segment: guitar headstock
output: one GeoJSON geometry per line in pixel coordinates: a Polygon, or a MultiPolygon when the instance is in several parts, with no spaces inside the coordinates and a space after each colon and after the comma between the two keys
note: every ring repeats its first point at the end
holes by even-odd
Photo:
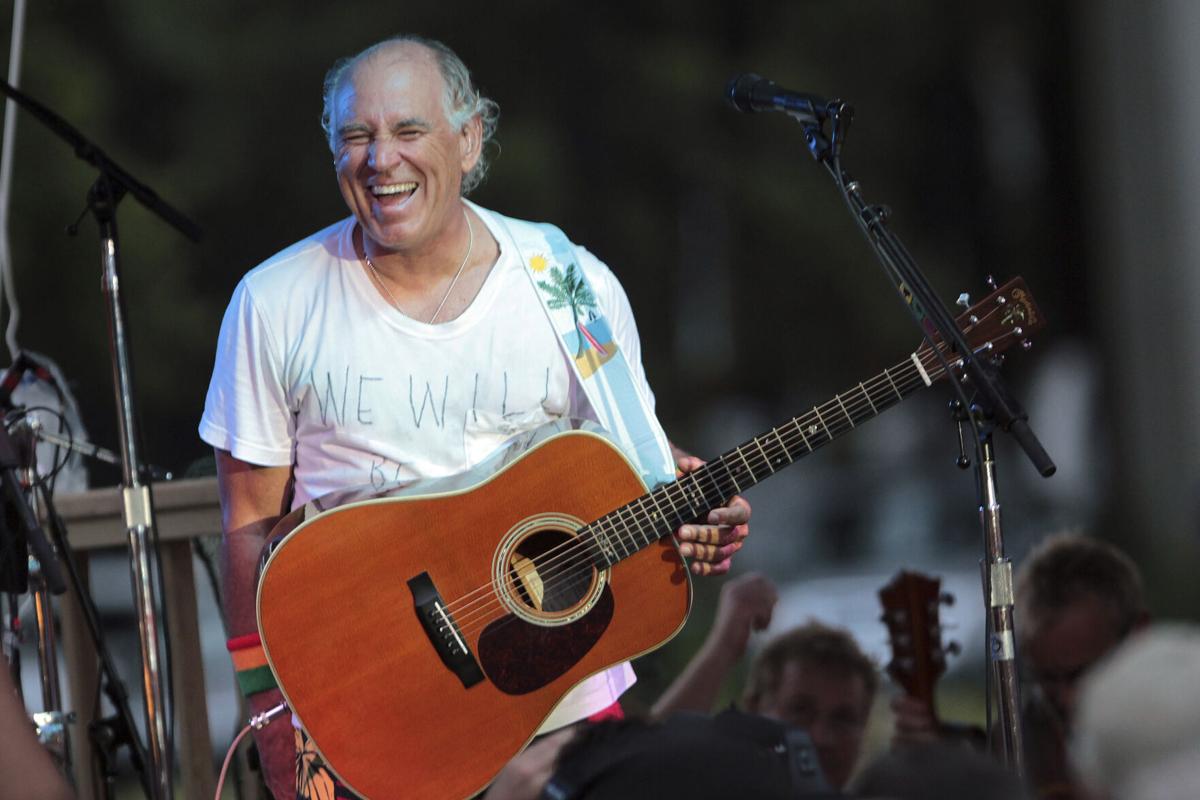
{"type": "Polygon", "coordinates": [[[941,592],[941,581],[915,572],[902,571],[878,592],[883,610],[882,620],[888,628],[893,657],[887,666],[888,673],[909,695],[922,700],[933,711],[934,684],[946,670],[946,652],[956,652],[957,645],[942,647],[939,606],[953,602],[953,596],[941,592]]]}
{"type": "MultiPolygon", "coordinates": [[[[1016,277],[995,289],[956,318],[965,340],[972,351],[978,354],[998,356],[1016,344],[1027,350],[1032,346],[1030,335],[1044,327],[1045,319],[1022,278],[1016,277]]],[[[929,344],[923,344],[917,353],[922,356],[930,352],[929,344]]],[[[937,336],[936,341],[941,346],[941,339],[937,336]]]]}

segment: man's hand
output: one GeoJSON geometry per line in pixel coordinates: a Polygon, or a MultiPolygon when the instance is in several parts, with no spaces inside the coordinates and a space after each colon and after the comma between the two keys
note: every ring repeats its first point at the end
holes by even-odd
{"type": "MultiPolygon", "coordinates": [[[[682,526],[676,533],[682,555],[691,559],[690,568],[693,574],[701,576],[725,574],[730,570],[732,556],[743,546],[743,541],[749,534],[750,504],[741,496],[734,496],[726,506],[712,510],[706,520],[706,524],[690,524],[682,526]]],[[[680,474],[687,474],[700,468],[705,463],[695,456],[680,455],[676,463],[680,474]]]]}
{"type": "Polygon", "coordinates": [[[725,583],[721,590],[716,619],[705,646],[718,648],[732,663],[744,655],[751,632],[763,630],[769,625],[778,597],[775,585],[767,578],[757,573],[747,573],[725,583]]]}
{"type": "Polygon", "coordinates": [[[769,580],[758,574],[750,573],[730,580],[722,588],[714,623],[703,645],[652,708],[652,717],[660,719],[679,711],[710,712],[727,676],[744,654],[751,631],[764,629],[769,623],[777,597],[776,588],[769,580]]]}
{"type": "Polygon", "coordinates": [[[917,745],[925,745],[938,741],[940,737],[938,722],[924,702],[907,694],[901,693],[893,697],[890,703],[894,716],[894,726],[892,742],[893,748],[917,745]]]}

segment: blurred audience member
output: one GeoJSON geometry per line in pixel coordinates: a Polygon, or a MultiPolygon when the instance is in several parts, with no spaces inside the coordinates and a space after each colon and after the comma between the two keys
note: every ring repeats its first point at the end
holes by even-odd
{"type": "Polygon", "coordinates": [[[1081,781],[1096,800],[1191,800],[1200,797],[1200,690],[1196,689],[1200,669],[1200,628],[1194,625],[1168,624],[1154,627],[1132,637],[1087,675],[1080,687],[1070,750],[1072,760],[1081,781]]]}
{"type": "MultiPolygon", "coordinates": [[[[877,667],[846,631],[811,622],[774,637],[754,659],[742,698],[742,709],[807,731],[816,749],[819,763],[829,785],[836,789],[844,788],[858,760],[869,713],[878,683],[877,667]]],[[[763,576],[750,574],[731,580],[723,587],[715,623],[701,650],[653,708],[658,718],[677,710],[710,711],[725,677],[744,653],[751,630],[760,630],[768,625],[777,596],[774,586],[763,576]]]]}
{"type": "Polygon", "coordinates": [[[867,800],[1027,800],[1028,795],[1020,780],[992,758],[973,750],[934,742],[894,750],[868,766],[855,782],[855,796],[867,800]]]}
{"type": "MultiPolygon", "coordinates": [[[[1148,622],[1140,574],[1134,563],[1120,550],[1104,542],[1074,534],[1062,534],[1047,538],[1027,556],[1017,573],[1015,623],[1019,653],[1024,667],[1022,714],[1026,768],[1031,784],[1040,798],[1067,800],[1084,796],[1074,784],[1067,762],[1066,745],[1071,728],[1080,678],[1131,633],[1148,622]]],[[[896,715],[896,743],[929,742],[937,737],[936,725],[922,705],[900,696],[891,703],[896,715]]]]}
{"type": "Polygon", "coordinates": [[[1083,796],[1073,784],[1064,749],[1071,733],[1080,678],[1131,633],[1149,622],[1140,572],[1130,558],[1112,545],[1079,535],[1067,534],[1049,538],[1032,551],[1017,573],[1015,622],[1020,655],[1027,669],[1023,707],[1026,765],[1032,784],[1041,797],[1070,798],[1083,796]]]}

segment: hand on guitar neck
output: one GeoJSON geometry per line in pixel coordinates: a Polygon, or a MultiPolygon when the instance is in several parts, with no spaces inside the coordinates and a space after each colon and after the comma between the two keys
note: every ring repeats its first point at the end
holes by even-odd
{"type": "Polygon", "coordinates": [[[986,734],[976,726],[941,721],[938,717],[935,705],[935,683],[946,669],[946,653],[957,653],[958,644],[942,645],[939,606],[953,602],[953,597],[940,591],[940,580],[911,572],[903,571],[879,592],[883,613],[882,620],[888,628],[893,656],[886,670],[904,692],[892,698],[891,706],[894,716],[893,746],[927,744],[939,741],[958,741],[982,748],[986,743],[986,734]]]}

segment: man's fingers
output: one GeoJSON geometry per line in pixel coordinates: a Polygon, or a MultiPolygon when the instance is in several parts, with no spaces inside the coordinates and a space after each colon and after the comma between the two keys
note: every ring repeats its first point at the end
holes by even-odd
{"type": "Polygon", "coordinates": [[[679,549],[681,554],[697,561],[716,562],[727,560],[743,546],[740,541],[718,546],[718,545],[687,542],[680,544],[679,549]]]}
{"type": "Polygon", "coordinates": [[[725,574],[729,571],[731,564],[731,559],[726,559],[718,563],[713,563],[699,560],[691,562],[690,568],[693,574],[699,576],[713,576],[725,574]]]}
{"type": "Polygon", "coordinates": [[[678,530],[678,538],[680,542],[692,542],[700,544],[717,545],[726,545],[740,541],[748,536],[748,527],[743,525],[734,527],[723,525],[685,525],[678,530]]]}

